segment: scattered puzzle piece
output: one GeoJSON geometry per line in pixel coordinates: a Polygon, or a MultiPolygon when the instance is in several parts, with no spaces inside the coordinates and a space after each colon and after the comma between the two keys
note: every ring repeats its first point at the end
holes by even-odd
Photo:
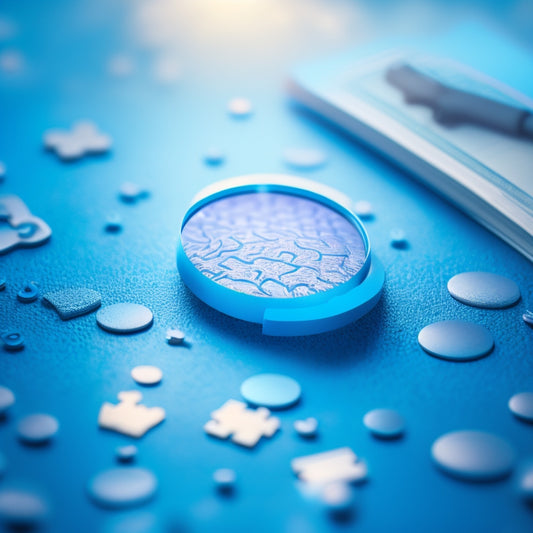
{"type": "Polygon", "coordinates": [[[73,160],[78,159],[90,154],[103,153],[110,149],[112,142],[111,138],[107,135],[100,132],[94,123],[87,121],[81,121],[74,124],[71,130],[62,130],[56,129],[45,132],[43,139],[46,148],[55,152],[61,159],[68,160],[73,160]]]}
{"type": "Polygon", "coordinates": [[[5,253],[20,247],[28,247],[37,246],[44,243],[51,235],[51,229],[43,220],[32,215],[32,214],[24,203],[18,196],[12,195],[0,195],[0,254],[5,253]]]}
{"type": "Polygon", "coordinates": [[[227,438],[231,435],[232,442],[247,447],[253,447],[257,444],[261,437],[272,437],[280,426],[280,422],[278,418],[270,416],[270,412],[267,408],[261,407],[256,410],[247,408],[245,403],[230,399],[220,408],[211,413],[212,420],[208,421],[204,426],[205,433],[223,439],[227,438]]]}
{"type": "Polygon", "coordinates": [[[62,320],[67,320],[92,312],[101,306],[101,298],[99,293],[91,289],[83,288],[70,288],[62,290],[48,293],[43,296],[44,300],[50,304],[56,311],[62,320]]]}
{"type": "Polygon", "coordinates": [[[166,414],[164,409],[160,407],[149,408],[143,405],[138,405],[142,398],[142,394],[137,391],[123,391],[118,394],[120,403],[117,405],[107,402],[103,404],[100,410],[98,418],[98,423],[101,428],[112,430],[128,436],[139,438],[152,428],[162,422],[165,418],[166,414]]]}
{"type": "Polygon", "coordinates": [[[291,466],[295,474],[303,481],[310,484],[325,485],[330,483],[351,482],[356,482],[364,480],[367,475],[367,466],[365,462],[358,459],[354,452],[348,447],[344,447],[329,451],[297,458],[291,461],[291,466]]]}

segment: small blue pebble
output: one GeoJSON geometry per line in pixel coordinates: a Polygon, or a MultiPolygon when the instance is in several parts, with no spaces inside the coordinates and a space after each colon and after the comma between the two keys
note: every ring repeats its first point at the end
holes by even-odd
{"type": "Polygon", "coordinates": [[[59,424],[56,418],[47,414],[32,414],[34,415],[29,415],[20,420],[17,426],[17,432],[21,441],[28,444],[43,444],[49,441],[57,432],[59,428],[59,424]]]}
{"type": "Polygon", "coordinates": [[[118,461],[123,462],[132,462],[135,458],[137,454],[138,450],[135,445],[126,445],[124,446],[120,446],[116,448],[116,454],[118,461]]]}
{"type": "Polygon", "coordinates": [[[288,376],[277,374],[266,374],[258,374],[247,379],[241,384],[241,394],[247,402],[253,405],[262,406],[272,409],[282,409],[290,406],[296,403],[300,399],[301,393],[301,388],[298,382],[288,376]]]}
{"type": "Polygon", "coordinates": [[[509,408],[514,415],[519,418],[523,420],[528,422],[533,423],[533,391],[524,392],[518,393],[512,396],[508,404],[509,408]]]}
{"type": "Polygon", "coordinates": [[[364,424],[374,436],[386,439],[391,439],[400,437],[405,430],[405,422],[402,416],[397,411],[389,409],[375,409],[365,414],[363,421],[364,424]]]}
{"type": "Polygon", "coordinates": [[[523,315],[523,321],[530,326],[533,326],[533,312],[529,310],[527,310],[523,315]]]}
{"type": "Polygon", "coordinates": [[[407,238],[405,232],[401,229],[393,229],[390,233],[391,242],[391,246],[397,249],[405,249],[408,247],[408,243],[407,238]]]}
{"type": "Polygon", "coordinates": [[[515,458],[514,451],[506,441],[495,435],[479,431],[455,431],[442,436],[435,441],[431,449],[433,459],[439,468],[448,474],[467,481],[494,481],[506,477],[512,470],[515,458]]]}
{"type": "Polygon", "coordinates": [[[118,214],[114,214],[107,217],[105,226],[104,228],[107,233],[116,233],[121,232],[123,228],[121,219],[118,214]]]}
{"type": "Polygon", "coordinates": [[[90,480],[87,488],[89,495],[94,502],[102,507],[113,508],[117,509],[138,506],[150,500],[155,494],[157,487],[157,479],[151,471],[144,468],[134,467],[121,467],[103,471],[96,475],[90,480]]]}

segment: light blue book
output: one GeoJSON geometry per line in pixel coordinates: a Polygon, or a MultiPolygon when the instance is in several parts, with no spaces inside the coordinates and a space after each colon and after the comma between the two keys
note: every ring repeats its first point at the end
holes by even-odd
{"type": "Polygon", "coordinates": [[[503,36],[477,24],[460,25],[451,32],[426,42],[411,40],[397,40],[361,48],[327,60],[303,66],[292,75],[290,90],[295,98],[400,164],[533,261],[533,54],[503,36]]]}

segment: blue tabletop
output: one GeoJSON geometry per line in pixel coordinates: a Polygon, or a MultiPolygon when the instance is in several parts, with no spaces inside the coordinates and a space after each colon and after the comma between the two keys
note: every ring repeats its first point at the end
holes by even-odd
{"type": "MultiPolygon", "coordinates": [[[[0,353],[0,384],[13,390],[17,401],[0,425],[0,450],[7,462],[0,489],[20,480],[42,492],[51,510],[43,530],[55,533],[109,531],[261,531],[312,532],[350,530],[365,532],[414,531],[472,531],[525,533],[533,530],[533,511],[516,493],[517,474],[495,483],[466,483],[447,476],[432,465],[430,446],[440,435],[453,430],[482,430],[502,436],[514,447],[518,463],[533,456],[533,426],[514,418],[506,405],[511,395],[533,388],[533,331],[521,320],[533,293],[533,265],[492,234],[379,156],[288,101],[283,85],[288,72],[301,62],[397,31],[430,34],[462,19],[465,9],[460,3],[428,3],[426,12],[404,3],[354,4],[350,2],[215,1],[19,2],[8,0],[2,4],[4,69],[0,71],[1,132],[0,157],[8,170],[0,194],[16,194],[53,229],[51,241],[37,248],[16,250],[0,257],[0,276],[8,280],[0,296],[0,331],[20,331],[27,341],[22,351],[0,353]],[[374,251],[386,268],[383,299],[366,317],[339,330],[315,336],[288,338],[262,336],[260,326],[230,318],[206,306],[185,287],[176,270],[176,252],[181,220],[197,191],[222,178],[260,172],[291,173],[282,158],[284,148],[316,147],[329,155],[326,166],[299,174],[339,189],[353,200],[370,200],[376,215],[366,226],[374,251]],[[227,399],[241,400],[240,383],[258,372],[290,375],[300,383],[303,395],[296,406],[275,413],[281,422],[280,431],[251,450],[206,435],[202,427],[227,399]],[[350,521],[333,521],[320,505],[302,492],[291,469],[292,458],[348,446],[369,464],[368,482],[354,488],[355,512],[350,521]],[[65,321],[39,301],[21,304],[15,296],[26,280],[36,282],[43,293],[78,286],[99,291],[103,306],[126,301],[141,304],[153,311],[154,325],[145,332],[120,337],[97,327],[95,313],[65,321]],[[99,471],[116,466],[115,447],[133,443],[139,447],[135,465],[153,470],[160,485],[151,502],[130,511],[103,510],[87,498],[87,483],[99,471]],[[495,339],[495,351],[479,361],[455,363],[428,356],[418,345],[417,335],[426,324],[447,319],[469,320],[488,327],[495,339]],[[455,273],[480,269],[506,275],[519,285],[523,299],[506,310],[477,309],[451,298],[445,284],[455,273]],[[138,441],[98,428],[98,414],[103,402],[116,403],[119,391],[141,390],[144,405],[164,407],[167,419],[138,441]],[[43,149],[42,134],[51,127],[67,128],[78,119],[90,119],[114,139],[111,153],[66,163],[43,149]],[[47,446],[22,445],[16,435],[17,420],[31,413],[48,413],[59,419],[59,432],[47,446]],[[397,409],[406,420],[405,436],[392,442],[374,438],[362,422],[366,412],[381,407],[397,409]],[[139,387],[129,375],[135,365],[155,365],[163,370],[163,381],[157,387],[139,387]],[[232,468],[237,474],[237,489],[232,497],[222,497],[214,488],[212,474],[219,468],[232,468]],[[255,111],[248,119],[234,121],[226,111],[227,100],[239,96],[251,99],[255,111]],[[117,197],[122,183],[131,181],[147,188],[150,196],[128,205],[117,197]],[[293,421],[309,417],[319,420],[319,437],[305,441],[293,430],[293,421]],[[185,332],[186,346],[170,346],[165,339],[166,330],[173,326],[185,332]],[[214,145],[226,155],[223,165],[206,165],[202,156],[214,145]],[[401,250],[390,246],[390,232],[397,227],[404,231],[410,246],[401,250]],[[105,232],[106,219],[117,212],[124,228],[118,233],[105,232]],[[110,73],[109,61],[122,55],[122,76],[110,73]]],[[[527,26],[528,2],[471,5],[467,14],[501,24],[527,47],[532,28],[527,26]]]]}

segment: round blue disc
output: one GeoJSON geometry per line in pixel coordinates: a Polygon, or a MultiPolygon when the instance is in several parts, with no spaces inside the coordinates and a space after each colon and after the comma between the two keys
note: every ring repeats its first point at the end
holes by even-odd
{"type": "Polygon", "coordinates": [[[521,392],[523,393],[518,393],[511,397],[509,401],[509,408],[513,414],[517,417],[521,419],[529,422],[533,422],[533,392],[521,392]]]}
{"type": "Polygon", "coordinates": [[[241,393],[245,400],[251,404],[276,409],[286,408],[296,403],[299,399],[301,395],[301,387],[295,380],[287,376],[276,374],[259,374],[249,378],[242,383],[241,388],[241,393]]]}
{"type": "Polygon", "coordinates": [[[389,409],[375,409],[365,414],[363,419],[363,423],[370,431],[374,436],[382,438],[395,438],[401,436],[405,429],[405,422],[402,416],[397,411],[389,409]]]}
{"type": "Polygon", "coordinates": [[[47,506],[43,499],[35,493],[24,489],[16,488],[6,488],[0,489],[0,522],[16,528],[29,528],[37,525],[42,522],[48,512],[47,506]]]}
{"type": "Polygon", "coordinates": [[[92,499],[97,503],[105,507],[122,508],[139,505],[146,502],[154,495],[157,488],[157,482],[156,478],[152,472],[146,469],[138,467],[123,467],[106,470],[98,474],[91,479],[88,485],[88,492],[92,499]]]}
{"type": "Polygon", "coordinates": [[[128,303],[118,303],[100,309],[96,315],[96,319],[99,326],[103,329],[112,333],[134,333],[148,328],[152,325],[153,319],[153,314],[148,308],[140,304],[128,303]]]}
{"type": "Polygon", "coordinates": [[[529,503],[533,503],[533,462],[531,459],[521,466],[521,470],[518,477],[518,487],[520,495],[529,503]]]}
{"type": "Polygon", "coordinates": [[[481,272],[477,271],[458,274],[450,279],[447,285],[448,290],[455,299],[467,305],[484,308],[503,308],[508,307],[516,303],[520,298],[520,290],[515,282],[503,276],[487,272],[481,272]]]}
{"type": "Polygon", "coordinates": [[[449,320],[432,324],[425,327],[421,330],[418,337],[418,341],[422,348],[431,355],[443,359],[455,361],[468,361],[478,359],[489,354],[493,348],[494,342],[492,335],[485,327],[474,323],[456,320],[449,320]]]}
{"type": "Polygon", "coordinates": [[[4,415],[7,411],[15,402],[15,397],[12,391],[6,387],[0,386],[0,416],[4,415]]]}
{"type": "Polygon", "coordinates": [[[20,439],[24,442],[30,444],[41,444],[48,441],[57,433],[59,426],[57,419],[50,415],[46,414],[35,414],[27,416],[20,421],[17,426],[17,432],[20,439]]]}
{"type": "Polygon", "coordinates": [[[496,435],[479,431],[455,431],[442,436],[434,442],[431,451],[432,456],[437,465],[444,471],[452,476],[471,481],[488,481],[500,479],[506,476],[511,472],[514,462],[514,452],[508,443],[496,435]]]}
{"type": "Polygon", "coordinates": [[[314,200],[295,195],[273,192],[235,194],[212,201],[192,215],[182,229],[182,245],[186,255],[197,269],[214,282],[235,291],[254,296],[280,298],[295,298],[320,293],[336,287],[350,280],[364,266],[367,250],[361,233],[347,218],[331,208],[314,200]]]}

